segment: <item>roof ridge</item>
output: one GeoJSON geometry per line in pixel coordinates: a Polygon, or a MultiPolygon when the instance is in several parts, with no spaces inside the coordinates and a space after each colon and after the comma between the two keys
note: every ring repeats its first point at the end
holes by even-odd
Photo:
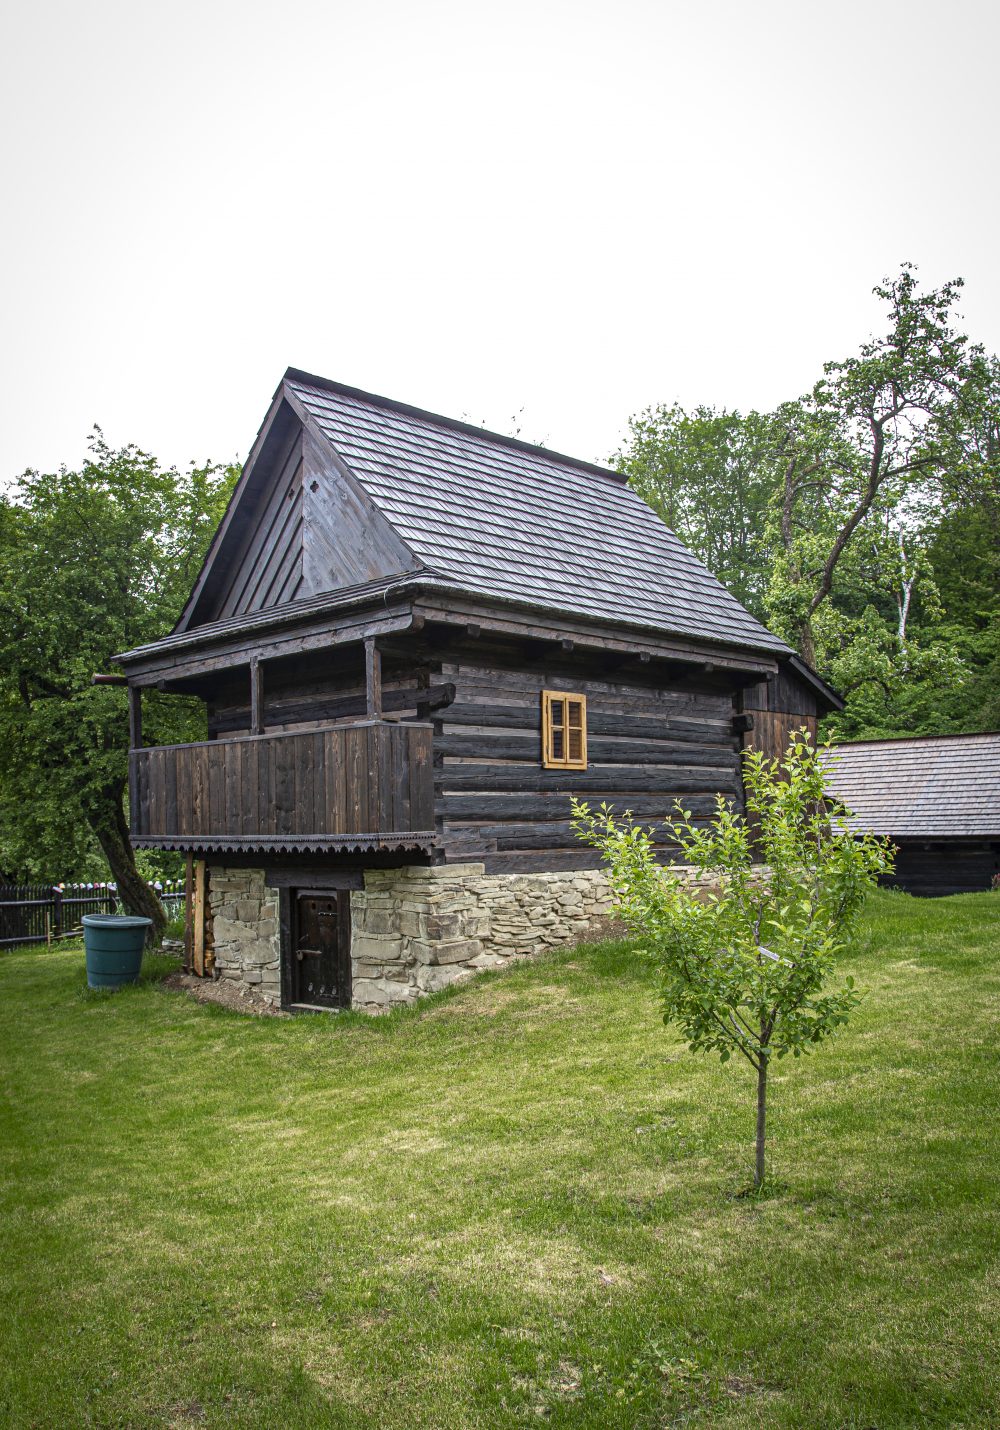
{"type": "Polygon", "coordinates": [[[286,370],[275,396],[285,381],[297,381],[321,390],[327,390],[439,426],[451,429],[493,444],[497,444],[532,453],[580,470],[586,471],[625,487],[628,479],[614,469],[569,456],[561,452],[505,434],[361,389],[344,384],[289,366],[286,370]]]}

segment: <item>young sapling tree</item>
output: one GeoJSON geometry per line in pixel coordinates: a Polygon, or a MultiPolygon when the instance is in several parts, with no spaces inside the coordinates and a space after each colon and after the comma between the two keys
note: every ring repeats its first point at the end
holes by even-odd
{"type": "Polygon", "coordinates": [[[658,864],[652,831],[574,800],[575,832],[604,855],[617,906],[630,931],[644,938],[659,974],[664,1022],[678,1026],[692,1051],[716,1052],[724,1063],[737,1052],[755,1069],[757,1085],[755,1190],[764,1182],[768,1072],[773,1059],[806,1054],[845,1023],[860,998],[849,975],[837,988],[830,985],[836,959],[844,950],[868,890],[892,863],[889,842],[850,833],[844,811],[825,793],[823,763],[804,730],[793,735],[784,759],[774,761],[755,751],[744,755],[745,816],[719,795],[712,820],[700,828],[678,802],[675,816],[664,822],[671,841],[678,846],[678,868],[658,864]]]}

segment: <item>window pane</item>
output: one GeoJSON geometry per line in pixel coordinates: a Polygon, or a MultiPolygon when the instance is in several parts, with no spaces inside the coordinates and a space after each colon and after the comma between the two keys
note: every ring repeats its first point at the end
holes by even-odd
{"type": "Polygon", "coordinates": [[[560,726],[564,724],[564,702],[561,700],[553,700],[550,705],[551,717],[552,724],[560,726]]]}
{"type": "Polygon", "coordinates": [[[567,701],[568,713],[568,722],[570,726],[574,726],[578,728],[582,727],[582,702],[578,701],[567,701]]]}
{"type": "Polygon", "coordinates": [[[551,745],[551,752],[553,760],[562,760],[564,757],[564,732],[562,728],[552,730],[551,745]]]}
{"type": "Polygon", "coordinates": [[[582,730],[570,728],[568,740],[569,754],[569,759],[576,761],[581,760],[583,752],[582,730]]]}

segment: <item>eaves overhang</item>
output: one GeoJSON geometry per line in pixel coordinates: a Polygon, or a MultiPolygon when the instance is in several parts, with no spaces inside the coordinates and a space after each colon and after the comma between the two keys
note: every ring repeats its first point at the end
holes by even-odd
{"type": "MultiPolygon", "coordinates": [[[[418,613],[421,603],[436,603],[427,613],[428,619],[463,621],[461,610],[448,611],[448,604],[472,603],[479,611],[492,611],[544,627],[549,621],[553,640],[566,635],[568,622],[579,635],[579,643],[586,646],[588,633],[606,644],[656,653],[657,647],[669,647],[665,653],[696,662],[716,653],[725,665],[740,664],[766,674],[777,669],[778,661],[790,658],[809,670],[777,636],[771,644],[738,644],[715,640],[707,636],[693,642],[690,636],[659,625],[638,621],[630,623],[468,588],[429,572],[411,573],[275,607],[247,616],[232,617],[173,634],[114,656],[114,661],[127,669],[170,654],[182,656],[205,651],[235,638],[260,637],[263,644],[268,636],[342,616],[380,615],[412,608],[418,613]]],[[[828,689],[813,672],[812,681],[828,689]]]]}

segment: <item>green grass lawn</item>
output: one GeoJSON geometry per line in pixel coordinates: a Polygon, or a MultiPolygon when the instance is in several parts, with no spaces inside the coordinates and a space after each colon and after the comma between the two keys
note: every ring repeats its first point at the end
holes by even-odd
{"type": "Polygon", "coordinates": [[[907,1427],[1000,1425],[997,1325],[1000,895],[925,901],[881,893],[871,902],[851,971],[870,993],[845,1033],[808,1059],[779,1064],[773,1082],[772,1188],[760,1199],[745,1197],[752,1161],[753,1091],[749,1070],[692,1055],[659,1023],[651,983],[629,945],[588,946],[478,982],[381,1021],[351,1015],[251,1020],[159,987],[164,958],[137,988],[110,995],[87,991],[79,947],[0,956],[0,1069],[3,1075],[0,1243],[0,1423],[12,1426],[518,1426],[907,1427]]]}

